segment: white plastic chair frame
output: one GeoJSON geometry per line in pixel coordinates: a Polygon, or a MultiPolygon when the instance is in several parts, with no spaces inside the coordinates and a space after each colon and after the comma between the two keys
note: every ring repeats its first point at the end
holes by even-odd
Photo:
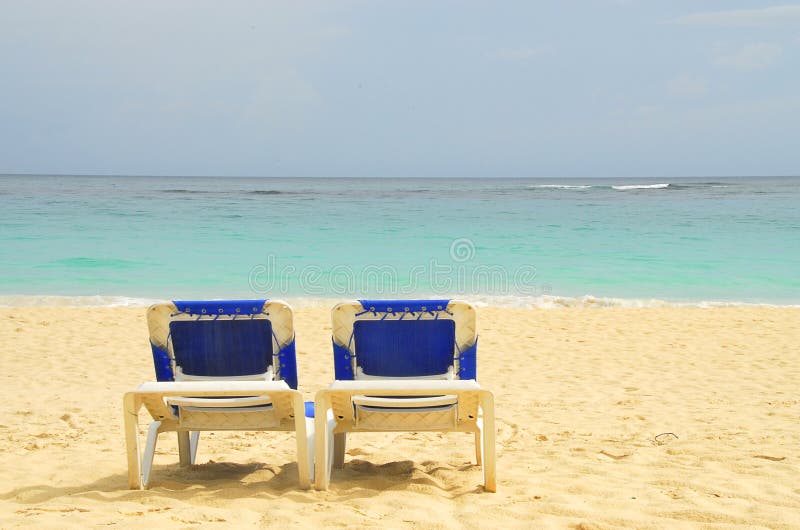
{"type": "MultiPolygon", "coordinates": [[[[496,471],[494,405],[493,394],[473,380],[454,380],[450,378],[457,366],[439,379],[425,378],[400,378],[360,377],[356,350],[353,370],[357,380],[333,382],[328,388],[317,393],[315,403],[316,440],[315,445],[315,487],[320,490],[328,489],[331,467],[343,468],[347,432],[431,431],[440,432],[474,432],[477,464],[482,466],[484,475],[484,490],[491,492],[496,491],[496,471]]],[[[351,340],[355,320],[399,319],[409,317],[401,312],[386,314],[365,312],[360,302],[355,301],[338,304],[332,311],[333,340],[342,347],[354,348],[351,340]]],[[[456,321],[456,344],[462,349],[472,345],[477,339],[474,307],[468,303],[454,300],[449,303],[445,311],[419,314],[413,317],[423,319],[446,318],[456,321]]]]}
{"type": "Polygon", "coordinates": [[[165,432],[178,432],[179,458],[182,467],[193,463],[197,445],[196,433],[201,430],[245,430],[296,431],[299,483],[302,488],[309,488],[313,469],[313,442],[314,430],[313,419],[305,419],[305,408],[301,393],[288,387],[284,381],[270,382],[242,381],[215,382],[192,381],[188,382],[153,382],[141,384],[135,391],[126,393],[123,399],[129,485],[131,489],[144,489],[148,487],[158,434],[165,432]],[[154,420],[150,425],[144,452],[140,448],[138,428],[139,413],[142,407],[146,408],[154,420]],[[173,411],[173,406],[179,406],[185,414],[176,416],[173,411]],[[201,418],[184,418],[196,412],[201,418]]]}

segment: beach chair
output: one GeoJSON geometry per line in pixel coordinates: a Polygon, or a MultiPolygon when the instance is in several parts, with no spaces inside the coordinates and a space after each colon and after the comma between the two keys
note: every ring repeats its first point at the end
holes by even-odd
{"type": "Polygon", "coordinates": [[[477,463],[483,467],[484,490],[496,492],[494,405],[493,394],[476,383],[476,317],[474,307],[466,302],[442,300],[363,300],[338,304],[332,311],[333,348],[336,381],[316,394],[315,407],[316,414],[315,487],[321,490],[327,489],[332,466],[343,467],[347,432],[429,431],[474,433],[477,463]]]}
{"type": "Polygon", "coordinates": [[[157,381],[143,384],[124,395],[124,418],[130,488],[148,487],[158,434],[171,431],[178,433],[179,459],[182,466],[194,464],[200,431],[238,430],[255,431],[296,431],[299,480],[301,487],[308,488],[313,474],[313,413],[310,407],[307,419],[301,393],[297,389],[297,375],[292,310],[285,302],[274,300],[233,300],[229,301],[179,301],[154,305],[147,310],[147,317],[157,381]],[[143,406],[152,417],[143,454],[139,448],[138,413],[143,406]]]}

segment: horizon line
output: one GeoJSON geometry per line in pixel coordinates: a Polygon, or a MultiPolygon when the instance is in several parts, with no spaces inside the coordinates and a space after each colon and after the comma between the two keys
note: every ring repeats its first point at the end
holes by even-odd
{"type": "Polygon", "coordinates": [[[63,173],[1,172],[0,177],[92,177],[135,178],[177,178],[200,179],[226,178],[235,179],[351,179],[355,180],[378,179],[516,179],[682,179],[705,178],[733,179],[752,178],[800,178],[800,174],[758,175],[721,175],[709,174],[687,175],[611,176],[482,176],[471,175],[453,176],[448,175],[426,176],[327,176],[247,175],[198,175],[154,174],[94,173],[87,174],[81,173],[63,173]]]}

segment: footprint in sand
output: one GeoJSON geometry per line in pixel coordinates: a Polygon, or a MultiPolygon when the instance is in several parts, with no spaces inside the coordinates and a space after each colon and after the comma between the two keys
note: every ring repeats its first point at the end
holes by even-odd
{"type": "Polygon", "coordinates": [[[782,461],[786,459],[786,457],[777,457],[766,455],[754,455],[754,459],[755,458],[763,459],[771,461],[778,462],[782,461]]]}
{"type": "Polygon", "coordinates": [[[403,461],[391,462],[380,465],[376,465],[366,461],[360,460],[355,460],[348,463],[347,467],[360,473],[376,475],[407,475],[411,474],[414,468],[413,462],[409,461],[403,461]]]}
{"type": "Polygon", "coordinates": [[[65,422],[70,428],[75,429],[79,428],[74,422],[72,419],[72,415],[67,413],[68,414],[63,414],[59,419],[65,422]]]}
{"type": "Polygon", "coordinates": [[[601,450],[600,453],[601,454],[614,460],[620,460],[628,457],[632,455],[634,453],[614,454],[604,450],[601,450]]]}
{"type": "Polygon", "coordinates": [[[506,449],[515,448],[518,446],[521,441],[519,436],[520,430],[518,424],[499,418],[497,420],[498,427],[496,436],[497,442],[505,446],[506,449]]]}

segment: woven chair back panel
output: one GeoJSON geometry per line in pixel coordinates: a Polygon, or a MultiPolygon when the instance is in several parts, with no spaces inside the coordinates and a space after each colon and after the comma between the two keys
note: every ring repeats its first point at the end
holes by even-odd
{"type": "Polygon", "coordinates": [[[451,320],[359,320],[354,323],[354,340],[358,366],[368,375],[390,377],[415,377],[445,374],[453,363],[455,332],[455,323],[451,320]]]}
{"type": "Polygon", "coordinates": [[[265,373],[272,363],[273,353],[273,342],[271,322],[265,319],[220,320],[177,320],[170,323],[171,342],[175,361],[184,374],[196,376],[226,377],[251,375],[265,373]]]}

